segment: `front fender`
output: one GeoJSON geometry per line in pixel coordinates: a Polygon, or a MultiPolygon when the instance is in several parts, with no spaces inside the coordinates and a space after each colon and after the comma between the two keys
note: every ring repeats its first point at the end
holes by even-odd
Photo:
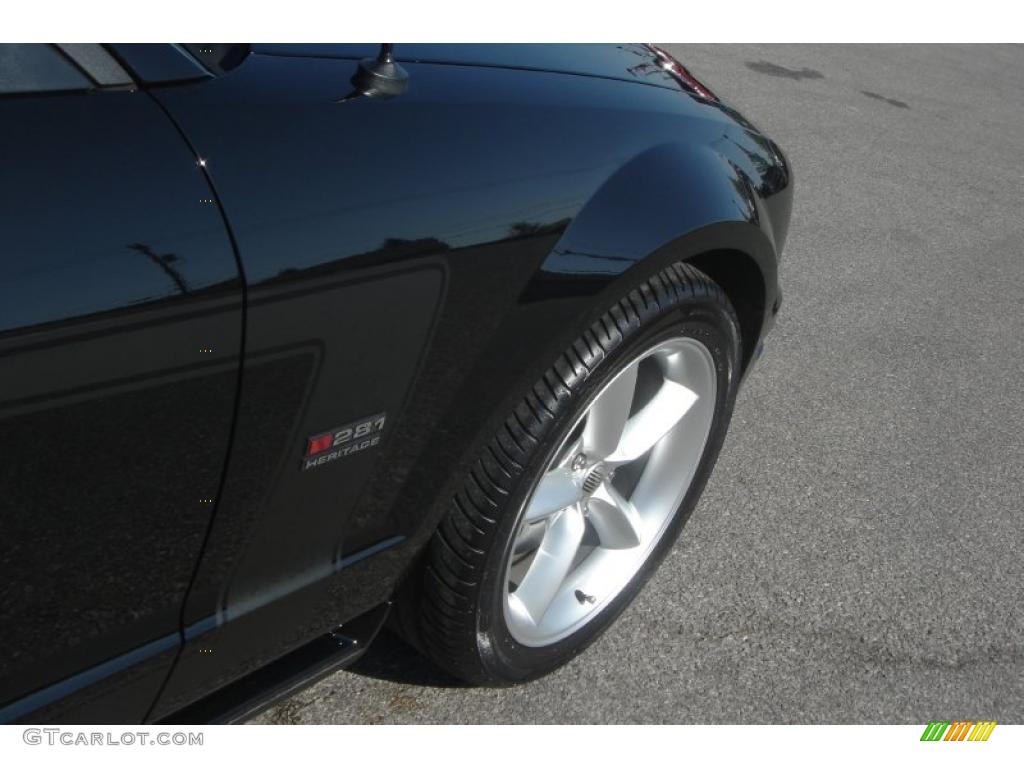
{"type": "Polygon", "coordinates": [[[788,167],[772,143],[751,131],[743,131],[738,140],[726,132],[721,140],[710,145],[661,144],[640,153],[608,178],[581,210],[537,270],[526,291],[525,299],[540,300],[570,296],[593,296],[605,290],[614,292],[620,277],[627,272],[652,274],[674,260],[692,261],[720,283],[737,307],[745,335],[745,363],[750,360],[761,337],[771,326],[779,301],[777,278],[778,251],[785,236],[792,192],[788,167]]]}
{"type": "Polygon", "coordinates": [[[774,284],[776,273],[776,251],[767,210],[752,181],[734,160],[709,148],[673,143],[652,147],[625,164],[603,184],[574,219],[540,267],[533,288],[542,292],[544,283],[572,281],[579,284],[580,292],[592,293],[648,257],[662,252],[682,260],[712,250],[739,250],[757,262],[766,284],[774,284]]]}

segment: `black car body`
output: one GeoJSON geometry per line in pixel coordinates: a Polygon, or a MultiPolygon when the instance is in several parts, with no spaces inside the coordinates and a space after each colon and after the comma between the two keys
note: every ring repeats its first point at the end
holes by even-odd
{"type": "Polygon", "coordinates": [[[388,601],[432,533],[469,446],[549,357],[572,340],[563,329],[588,312],[625,274],[646,273],[681,258],[722,285],[740,316],[745,368],[753,361],[780,305],[777,271],[793,198],[790,169],[777,146],[665,55],[643,45],[531,46],[395,45],[394,55],[409,77],[404,92],[392,98],[361,95],[352,81],[360,61],[378,55],[378,45],[226,45],[4,46],[0,58],[0,166],[3,170],[0,246],[0,721],[142,721],[230,719],[356,656],[379,627],[388,601]]]}

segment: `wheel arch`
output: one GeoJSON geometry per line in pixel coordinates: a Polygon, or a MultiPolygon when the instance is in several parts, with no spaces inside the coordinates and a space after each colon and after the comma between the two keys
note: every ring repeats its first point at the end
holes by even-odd
{"type": "Polygon", "coordinates": [[[603,306],[604,293],[615,293],[622,278],[655,272],[674,261],[686,261],[701,270],[722,287],[738,314],[743,338],[743,366],[745,370],[756,353],[759,341],[772,322],[777,301],[777,258],[770,209],[760,195],[761,184],[749,178],[733,158],[710,147],[677,142],[655,146],[636,156],[608,178],[578,214],[538,270],[527,292],[537,298],[585,294],[595,297],[594,307],[603,306]]]}
{"type": "Polygon", "coordinates": [[[743,345],[742,366],[744,371],[754,358],[765,320],[766,310],[766,290],[762,272],[753,258],[739,250],[718,250],[699,254],[685,260],[706,274],[723,289],[737,314],[743,345]]]}

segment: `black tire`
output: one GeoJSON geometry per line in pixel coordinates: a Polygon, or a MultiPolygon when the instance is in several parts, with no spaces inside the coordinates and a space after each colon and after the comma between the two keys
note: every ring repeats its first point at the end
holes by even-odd
{"type": "Polygon", "coordinates": [[[415,625],[415,644],[441,667],[467,682],[490,685],[512,684],[542,676],[567,662],[594,641],[617,617],[641,589],[674,542],[700,496],[721,448],[730,418],[739,378],[741,348],[739,326],[734,310],[722,290],[704,274],[686,263],[676,263],[630,288],[562,354],[517,405],[497,434],[492,436],[463,481],[426,552],[422,568],[413,578],[419,580],[416,605],[402,607],[415,625]],[[509,633],[502,610],[506,565],[522,505],[565,432],[595,393],[642,348],[664,336],[681,334],[699,339],[712,354],[718,379],[713,421],[704,452],[685,498],[645,563],[619,595],[574,634],[542,648],[521,645],[509,633]]]}

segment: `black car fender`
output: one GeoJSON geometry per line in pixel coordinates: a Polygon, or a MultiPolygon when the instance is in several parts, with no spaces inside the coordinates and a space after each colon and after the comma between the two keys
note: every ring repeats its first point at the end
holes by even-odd
{"type": "MultiPolygon", "coordinates": [[[[524,295],[529,298],[552,298],[562,295],[596,295],[602,292],[615,293],[619,279],[627,272],[651,275],[673,261],[683,260],[693,263],[722,285],[739,313],[744,334],[744,363],[749,362],[759,339],[770,326],[778,295],[774,217],[787,222],[791,186],[771,190],[772,196],[788,199],[765,201],[763,180],[751,179],[733,159],[706,147],[677,142],[653,146],[625,164],[605,182],[583,208],[535,273],[524,295]]],[[[604,303],[595,299],[594,312],[604,303]]]]}

